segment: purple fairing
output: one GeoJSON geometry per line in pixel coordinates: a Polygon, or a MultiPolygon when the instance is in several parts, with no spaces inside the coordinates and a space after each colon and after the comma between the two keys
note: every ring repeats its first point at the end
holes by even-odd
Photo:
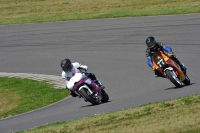
{"type": "Polygon", "coordinates": [[[76,83],[72,89],[74,91],[76,91],[77,88],[88,79],[90,78],[86,77],[80,80],[80,81],[76,83]]]}
{"type": "Polygon", "coordinates": [[[101,94],[101,90],[97,84],[93,81],[92,82],[90,85],[95,91],[96,93],[97,91],[100,96],[101,94]]]}
{"type": "MultiPolygon", "coordinates": [[[[75,91],[79,88],[77,87],[80,87],[81,84],[85,83],[85,81],[89,79],[90,78],[86,77],[80,80],[80,81],[75,84],[72,90],[75,91]]],[[[100,94],[101,94],[101,90],[97,84],[96,86],[96,83],[92,80],[91,84],[90,85],[90,86],[94,91],[99,93],[100,94]]],[[[88,83],[86,83],[86,84],[87,84],[88,83]]]]}

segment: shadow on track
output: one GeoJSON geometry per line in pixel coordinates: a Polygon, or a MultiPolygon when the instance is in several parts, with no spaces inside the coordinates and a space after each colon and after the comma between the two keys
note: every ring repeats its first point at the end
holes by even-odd
{"type": "MultiPolygon", "coordinates": [[[[98,106],[98,105],[94,105],[90,104],[90,105],[81,106],[80,108],[88,107],[97,106],[98,106]]],[[[99,105],[109,103],[110,102],[112,101],[107,101],[109,102],[99,104],[99,105]]]]}
{"type": "Polygon", "coordinates": [[[181,88],[195,84],[196,83],[192,83],[188,85],[184,85],[180,88],[174,87],[167,88],[163,90],[166,90],[177,89],[181,89],[181,88]]]}

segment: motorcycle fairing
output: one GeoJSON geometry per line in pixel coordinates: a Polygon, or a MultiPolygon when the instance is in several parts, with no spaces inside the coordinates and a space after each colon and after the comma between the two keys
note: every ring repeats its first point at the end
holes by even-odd
{"type": "Polygon", "coordinates": [[[81,83],[82,85],[86,80],[90,79],[88,77],[84,77],[84,78],[77,82],[76,83],[74,86],[72,90],[75,91],[76,91],[76,90],[80,85],[81,87],[81,83]]]}
{"type": "Polygon", "coordinates": [[[152,58],[153,64],[154,67],[158,70],[164,75],[165,66],[171,66],[172,69],[175,70],[176,75],[178,75],[180,79],[181,82],[185,80],[185,76],[180,67],[178,64],[167,56],[161,51],[156,51],[158,52],[155,52],[152,58]]]}

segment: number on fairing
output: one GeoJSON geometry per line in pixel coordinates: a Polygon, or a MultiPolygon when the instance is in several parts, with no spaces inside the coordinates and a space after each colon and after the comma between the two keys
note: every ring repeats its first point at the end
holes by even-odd
{"type": "Polygon", "coordinates": [[[161,67],[165,66],[165,63],[163,58],[161,59],[156,63],[160,66],[158,67],[161,67]]]}

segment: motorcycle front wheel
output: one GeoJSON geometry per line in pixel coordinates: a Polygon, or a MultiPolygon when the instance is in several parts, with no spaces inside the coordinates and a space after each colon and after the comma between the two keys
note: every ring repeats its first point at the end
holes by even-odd
{"type": "Polygon", "coordinates": [[[97,105],[101,102],[97,99],[95,99],[93,98],[88,90],[84,88],[82,88],[79,93],[85,98],[88,100],[86,101],[88,101],[94,105],[97,105]]]}
{"type": "Polygon", "coordinates": [[[165,70],[165,72],[170,81],[177,87],[179,88],[182,87],[182,84],[177,76],[174,72],[175,71],[169,70],[165,70]]]}

